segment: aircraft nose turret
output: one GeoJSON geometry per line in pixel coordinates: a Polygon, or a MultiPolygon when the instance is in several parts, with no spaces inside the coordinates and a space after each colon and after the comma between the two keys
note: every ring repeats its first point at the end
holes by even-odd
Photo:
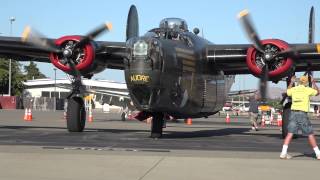
{"type": "Polygon", "coordinates": [[[154,101],[154,96],[159,89],[160,84],[161,62],[160,47],[160,43],[157,39],[151,38],[139,37],[141,38],[133,38],[129,40],[127,48],[128,54],[127,61],[125,69],[125,76],[128,88],[132,97],[133,101],[137,107],[140,107],[140,109],[147,109],[151,106],[154,101]]]}

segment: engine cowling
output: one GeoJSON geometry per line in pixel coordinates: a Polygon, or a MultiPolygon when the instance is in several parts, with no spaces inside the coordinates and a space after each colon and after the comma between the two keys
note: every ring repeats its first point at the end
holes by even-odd
{"type": "MultiPolygon", "coordinates": [[[[276,81],[284,77],[288,76],[291,72],[293,68],[293,60],[290,58],[277,57],[267,64],[269,64],[269,71],[268,76],[269,80],[276,81]]],[[[254,76],[258,77],[260,76],[262,72],[262,68],[264,65],[263,54],[258,51],[253,47],[249,47],[247,51],[247,55],[246,62],[249,69],[252,73],[254,76]]],[[[276,54],[280,52],[289,48],[289,44],[284,41],[277,39],[265,39],[267,40],[262,40],[261,43],[264,47],[266,51],[271,52],[273,53],[271,54],[276,54]]]]}
{"type": "MultiPolygon", "coordinates": [[[[95,53],[95,48],[93,44],[88,42],[85,46],[74,51],[74,53],[72,57],[75,64],[76,69],[83,75],[89,74],[95,70],[93,69],[92,69],[94,65],[95,53]]],[[[53,65],[55,66],[59,69],[69,74],[71,73],[71,69],[67,63],[63,58],[62,54],[52,53],[51,53],[49,57],[53,65]]],[[[79,42],[81,38],[81,36],[65,36],[55,40],[55,44],[60,47],[65,48],[68,46],[71,46],[77,42],[79,42]]]]}

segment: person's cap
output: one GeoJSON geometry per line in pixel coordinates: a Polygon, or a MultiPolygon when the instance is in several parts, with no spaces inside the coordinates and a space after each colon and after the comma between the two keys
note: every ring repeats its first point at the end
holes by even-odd
{"type": "Polygon", "coordinates": [[[301,76],[299,80],[300,82],[300,84],[306,85],[308,82],[308,77],[306,76],[301,76]]]}

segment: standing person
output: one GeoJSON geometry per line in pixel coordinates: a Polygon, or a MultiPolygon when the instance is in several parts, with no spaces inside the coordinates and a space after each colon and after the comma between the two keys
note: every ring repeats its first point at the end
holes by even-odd
{"type": "Polygon", "coordinates": [[[292,102],[291,111],[289,119],[288,129],[288,133],[284,141],[282,151],[280,155],[280,159],[288,159],[292,158],[287,152],[288,147],[291,141],[294,134],[297,134],[299,129],[301,129],[303,134],[308,136],[309,143],[313,149],[315,153],[318,160],[320,160],[320,152],[318,147],[316,141],[311,123],[308,117],[308,115],[310,104],[310,97],[315,96],[319,94],[319,90],[313,78],[311,77],[313,88],[308,87],[308,76],[301,76],[299,80],[299,85],[295,87],[292,87],[295,80],[295,75],[291,79],[290,85],[288,86],[287,95],[292,97],[292,102]]]}
{"type": "Polygon", "coordinates": [[[254,130],[258,131],[258,127],[257,123],[258,117],[258,105],[259,107],[258,101],[259,97],[257,93],[255,93],[253,97],[252,95],[249,100],[249,109],[251,125],[252,130],[254,130]]]}

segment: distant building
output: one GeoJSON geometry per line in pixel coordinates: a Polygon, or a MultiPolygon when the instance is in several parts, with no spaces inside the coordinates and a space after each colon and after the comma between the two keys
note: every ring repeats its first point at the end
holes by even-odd
{"type": "MultiPolygon", "coordinates": [[[[72,87],[71,85],[71,81],[67,79],[57,79],[56,81],[51,79],[37,79],[35,80],[29,80],[23,83],[27,88],[23,91],[24,97],[41,98],[52,98],[56,97],[58,99],[62,99],[62,100],[66,99],[69,94],[72,87]]],[[[99,94],[100,96],[106,92],[109,93],[115,93],[119,95],[128,96],[128,92],[126,84],[107,80],[95,80],[83,79],[82,82],[88,91],[88,95],[91,94],[99,94]],[[94,91],[89,91],[94,88],[94,91]]],[[[92,99],[95,105],[95,108],[104,108],[100,102],[101,99],[97,99],[95,95],[92,99]]]]}

